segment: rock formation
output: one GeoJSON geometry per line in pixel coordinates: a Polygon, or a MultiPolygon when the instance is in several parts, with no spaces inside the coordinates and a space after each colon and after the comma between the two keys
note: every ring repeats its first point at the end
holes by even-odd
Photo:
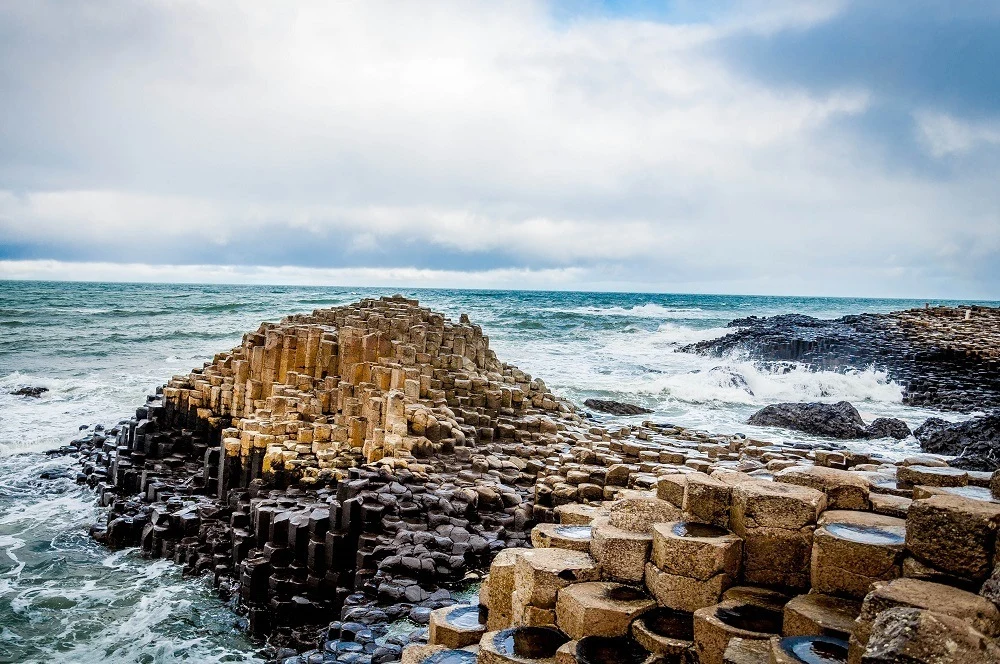
{"type": "Polygon", "coordinates": [[[878,418],[867,427],[857,410],[850,402],[842,401],[834,404],[814,403],[785,403],[769,405],[754,413],[748,420],[748,424],[766,427],[781,427],[815,435],[847,440],[854,439],[890,437],[901,439],[911,435],[906,423],[894,418],[878,418]]]}
{"type": "Polygon", "coordinates": [[[685,346],[684,351],[715,355],[744,352],[754,359],[773,362],[793,361],[828,370],[879,368],[904,387],[904,403],[964,412],[1000,408],[1000,309],[973,306],[960,308],[942,307],[915,309],[888,314],[861,314],[833,320],[823,320],[796,314],[765,318],[751,317],[732,321],[729,326],[737,330],[720,338],[685,346]]]}
{"type": "Polygon", "coordinates": [[[920,443],[922,450],[932,453],[960,457],[953,461],[952,465],[972,470],[992,470],[1000,467],[1000,413],[957,423],[951,423],[939,418],[931,418],[915,430],[914,434],[920,443]]]}
{"type": "Polygon", "coordinates": [[[22,396],[35,398],[39,397],[44,393],[49,391],[48,388],[35,386],[24,386],[10,392],[11,395],[18,396],[22,396]]]}
{"type": "MultiPolygon", "coordinates": [[[[913,457],[898,464],[840,451],[770,444],[741,437],[705,439],[691,448],[692,433],[646,423],[630,432],[636,439],[586,440],[572,447],[573,463],[538,476],[536,499],[572,472],[604,477],[603,492],[564,498],[553,511],[560,525],[538,524],[531,533],[535,549],[506,550],[495,559],[479,596],[486,614],[479,642],[463,646],[462,653],[478,653],[478,662],[606,662],[699,662],[703,664],[910,663],[1000,662],[1000,608],[996,604],[1000,476],[959,470],[931,457],[913,457]]],[[[430,647],[440,658],[455,652],[431,639],[430,647]]],[[[413,662],[434,662],[424,654],[413,662]]]]}
{"type": "Polygon", "coordinates": [[[611,400],[588,399],[583,403],[587,407],[600,412],[621,416],[626,416],[646,414],[652,413],[652,410],[632,404],[619,402],[611,400]]]}
{"type": "Polygon", "coordinates": [[[597,427],[546,390],[543,383],[496,359],[480,329],[463,318],[457,324],[397,296],[268,323],[201,369],[174,378],[129,419],[106,431],[95,429],[63,450],[80,458],[82,480],[96,488],[108,515],[91,533],[111,546],[139,546],[146,556],[171,558],[191,573],[209,574],[256,634],[269,637],[270,656],[286,664],[403,662],[409,664],[507,663],[530,664],[885,662],[901,656],[913,662],[999,661],[1000,610],[996,605],[1000,475],[957,469],[930,455],[894,463],[829,444],[774,444],[737,435],[720,436],[653,422],[597,427]],[[460,602],[455,592],[488,569],[477,596],[460,602]],[[404,619],[429,627],[408,633],[388,628],[404,619]]]}

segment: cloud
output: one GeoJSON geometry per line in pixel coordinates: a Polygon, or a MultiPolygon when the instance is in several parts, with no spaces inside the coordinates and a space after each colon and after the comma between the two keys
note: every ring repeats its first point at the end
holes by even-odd
{"type": "MultiPolygon", "coordinates": [[[[998,150],[989,98],[967,71],[948,79],[932,68],[922,76],[915,50],[939,33],[976,24],[962,50],[973,65],[990,52],[993,14],[987,5],[953,18],[932,10],[919,20],[849,2],[669,3],[658,13],[631,3],[399,3],[106,1],[82,4],[41,1],[0,5],[0,130],[0,259],[105,262],[113,257],[151,265],[237,265],[286,270],[395,269],[454,276],[502,270],[565,275],[596,286],[852,294],[1000,295],[996,272],[1000,201],[994,187],[998,150]],[[878,52],[894,60],[896,71],[851,51],[852,37],[874,45],[893,20],[918,26],[911,43],[894,37],[878,52]],[[905,131],[882,131],[902,118],[905,131]]],[[[961,60],[941,45],[943,59],[957,68],[961,60]]]]}
{"type": "Polygon", "coordinates": [[[965,153],[980,147],[990,148],[1000,145],[1000,121],[989,122],[963,121],[945,113],[919,112],[915,116],[920,137],[932,155],[936,157],[965,153]]]}
{"type": "Polygon", "coordinates": [[[461,271],[382,267],[358,268],[308,268],[296,266],[170,265],[161,264],[97,262],[65,262],[50,260],[34,260],[18,261],[0,260],[0,278],[18,280],[76,281],[160,283],[202,283],[292,285],[395,286],[467,288],[548,289],[565,289],[580,278],[582,271],[577,268],[549,270],[501,269],[478,271],[461,271]]]}

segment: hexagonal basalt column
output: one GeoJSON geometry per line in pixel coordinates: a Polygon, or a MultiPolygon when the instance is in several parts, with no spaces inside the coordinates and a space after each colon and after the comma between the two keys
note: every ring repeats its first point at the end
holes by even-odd
{"type": "Polygon", "coordinates": [[[599,580],[600,573],[594,560],[586,553],[561,549],[533,549],[522,552],[517,558],[514,567],[514,585],[516,589],[512,594],[512,612],[514,625],[553,624],[555,617],[554,611],[558,590],[575,583],[599,580]]]}
{"type": "Polygon", "coordinates": [[[740,539],[725,529],[714,525],[681,521],[654,525],[652,561],[646,566],[645,582],[661,606],[690,612],[717,603],[722,592],[738,579],[742,551],[740,539]]]}
{"type": "Polygon", "coordinates": [[[781,633],[782,616],[779,612],[757,606],[732,602],[724,602],[717,605],[700,609],[694,613],[694,635],[695,645],[701,664],[723,664],[723,656],[730,639],[736,637],[752,640],[766,640],[781,633]]]}
{"type": "Polygon", "coordinates": [[[770,642],[770,664],[841,664],[846,663],[848,654],[848,644],[844,640],[826,636],[794,636],[780,639],[772,638],[770,642]]]}
{"type": "Polygon", "coordinates": [[[808,587],[813,532],[818,515],[826,508],[826,495],[816,489],[773,482],[754,481],[737,484],[733,489],[733,503],[731,517],[731,529],[743,539],[743,574],[746,583],[801,588],[808,587]]]}
{"type": "Polygon", "coordinates": [[[846,641],[855,627],[855,621],[861,610],[861,603],[855,600],[836,597],[814,592],[792,598],[784,607],[783,634],[787,636],[799,636],[822,635],[835,637],[846,641]]]}
{"type": "Polygon", "coordinates": [[[571,585],[559,591],[556,606],[556,625],[571,638],[579,639],[589,635],[606,636],[623,636],[627,634],[633,618],[656,606],[655,601],[643,592],[634,588],[615,583],[601,582],[589,582],[571,585]]]}
{"type": "Polygon", "coordinates": [[[555,664],[555,657],[558,650],[568,639],[558,630],[548,627],[517,627],[484,634],[480,641],[479,664],[555,664]]]}
{"type": "Polygon", "coordinates": [[[989,637],[996,637],[1000,632],[1000,609],[986,598],[951,586],[908,578],[902,578],[887,582],[879,582],[863,602],[861,611],[849,641],[849,663],[858,664],[870,638],[873,624],[881,613],[897,607],[927,609],[960,619],[989,637]]]}
{"type": "Polygon", "coordinates": [[[630,631],[632,638],[642,645],[645,649],[655,654],[670,656],[678,656],[693,651],[693,613],[681,611],[661,607],[645,612],[632,622],[630,631]]]}
{"type": "Polygon", "coordinates": [[[719,574],[725,574],[735,580],[739,575],[742,552],[742,543],[739,537],[722,527],[700,523],[681,521],[653,525],[653,538],[652,562],[664,572],[704,580],[719,574]]]}
{"type": "Polygon", "coordinates": [[[552,524],[537,524],[531,531],[532,545],[536,548],[558,548],[586,552],[590,552],[592,537],[591,538],[592,529],[590,525],[574,525],[552,524]]]}
{"type": "Polygon", "coordinates": [[[588,636],[578,641],[575,654],[578,664],[644,664],[651,661],[650,653],[635,641],[625,637],[614,637],[588,636]]]}
{"type": "Polygon", "coordinates": [[[642,581],[646,563],[649,558],[653,536],[645,532],[637,532],[617,527],[611,524],[607,517],[601,517],[594,520],[591,533],[591,553],[599,565],[602,577],[617,581],[636,583],[642,581]]]}
{"type": "Polygon", "coordinates": [[[814,534],[811,567],[812,589],[817,592],[863,599],[876,581],[891,580],[900,576],[906,533],[904,522],[900,521],[898,526],[870,526],[847,523],[828,523],[818,528],[814,534]]]}
{"type": "Polygon", "coordinates": [[[486,628],[480,608],[476,606],[449,606],[432,611],[430,615],[429,628],[429,643],[456,649],[475,644],[479,642],[486,628]]]}
{"type": "Polygon", "coordinates": [[[981,582],[992,572],[998,531],[1000,527],[1000,504],[965,498],[953,495],[935,495],[929,498],[913,501],[906,520],[906,546],[915,557],[937,569],[961,578],[981,582]]]}

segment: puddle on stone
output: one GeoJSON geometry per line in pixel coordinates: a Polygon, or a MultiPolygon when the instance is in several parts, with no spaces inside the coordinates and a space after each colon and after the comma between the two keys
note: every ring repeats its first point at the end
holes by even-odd
{"type": "Polygon", "coordinates": [[[445,619],[447,623],[453,626],[464,629],[474,629],[483,627],[480,610],[478,606],[461,606],[456,608],[447,614],[445,619]]]}
{"type": "Polygon", "coordinates": [[[967,498],[995,503],[999,501],[993,497],[988,487],[970,486],[960,487],[950,487],[942,489],[947,492],[967,498]]]}
{"type": "Polygon", "coordinates": [[[448,650],[432,654],[427,658],[423,660],[421,664],[475,664],[477,660],[477,655],[468,651],[458,650],[448,650]]]}
{"type": "Polygon", "coordinates": [[[660,607],[642,614],[640,618],[648,629],[655,634],[664,637],[685,640],[693,640],[693,614],[668,608],[660,607]]]}
{"type": "Polygon", "coordinates": [[[641,664],[649,656],[649,652],[633,640],[625,637],[613,637],[587,636],[578,641],[576,651],[576,657],[579,664],[641,664]]]}
{"type": "Polygon", "coordinates": [[[615,586],[608,589],[605,594],[607,598],[613,601],[630,602],[648,599],[649,597],[646,593],[634,588],[626,586],[615,586]]]}
{"type": "Polygon", "coordinates": [[[715,612],[718,619],[725,624],[740,630],[769,634],[780,634],[783,620],[783,614],[777,611],[749,604],[741,604],[730,607],[721,607],[715,612]]]}
{"type": "Polygon", "coordinates": [[[590,538],[592,529],[591,526],[573,525],[566,526],[559,526],[554,529],[555,534],[564,537],[572,539],[581,539],[581,540],[590,538]]]}
{"type": "Polygon", "coordinates": [[[545,627],[515,627],[497,633],[494,639],[494,645],[501,654],[533,659],[540,659],[552,657],[561,645],[567,641],[567,637],[556,629],[545,627]]]}
{"type": "Polygon", "coordinates": [[[782,650],[796,658],[804,664],[842,664],[847,661],[848,653],[848,642],[830,637],[814,636],[800,636],[782,639],[780,643],[782,650]]]}
{"type": "Polygon", "coordinates": [[[825,526],[827,531],[839,538],[863,544],[880,545],[902,545],[905,541],[905,529],[891,526],[880,527],[838,523],[832,523],[825,526]]]}
{"type": "Polygon", "coordinates": [[[692,522],[679,522],[672,529],[673,534],[682,537],[705,538],[712,538],[721,537],[729,534],[729,531],[724,528],[715,525],[692,522]]]}

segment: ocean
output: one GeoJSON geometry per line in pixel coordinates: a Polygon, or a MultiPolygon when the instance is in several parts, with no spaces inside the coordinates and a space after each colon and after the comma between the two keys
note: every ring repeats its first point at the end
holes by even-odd
{"type": "MultiPolygon", "coordinates": [[[[105,662],[253,662],[259,646],[243,636],[238,617],[218,600],[205,580],[182,578],[177,567],[165,561],[145,561],[132,550],[111,552],[93,543],[86,532],[98,513],[93,493],[75,484],[72,460],[42,454],[78,436],[81,426],[112,425],[130,414],[156,386],[238,344],[243,333],[288,314],[344,304],[363,298],[401,293],[456,319],[464,312],[482,326],[499,358],[543,379],[552,391],[579,403],[590,397],[629,401],[655,410],[648,418],[721,433],[743,432],[758,438],[809,441],[809,436],[746,426],[746,418],[761,406],[782,401],[852,401],[867,420],[880,416],[899,417],[914,427],[930,416],[958,419],[957,415],[903,406],[900,386],[875,369],[846,373],[812,372],[796,365],[772,372],[742,357],[707,358],[678,351],[685,344],[722,335],[731,319],[793,312],[827,318],[862,312],[885,312],[924,305],[914,300],[515,291],[422,290],[320,287],[0,282],[0,556],[0,663],[105,662]],[[37,399],[8,394],[21,386],[43,386],[50,390],[37,399]],[[745,386],[733,383],[733,373],[742,376],[745,386]]],[[[851,444],[897,458],[919,450],[913,438],[902,441],[851,444]]]]}

